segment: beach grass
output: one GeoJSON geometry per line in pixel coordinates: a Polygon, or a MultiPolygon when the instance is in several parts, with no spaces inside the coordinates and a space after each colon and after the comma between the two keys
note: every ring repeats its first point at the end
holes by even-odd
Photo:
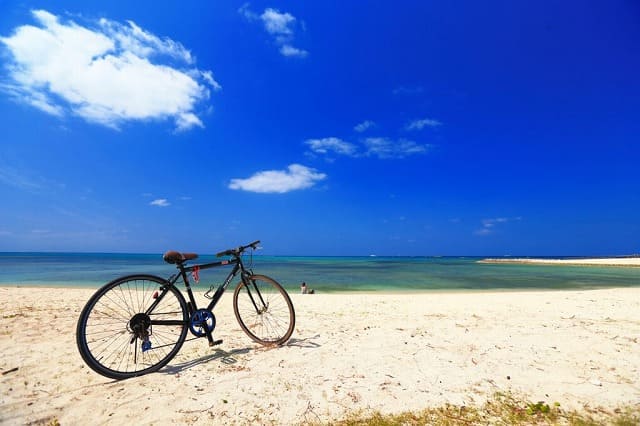
{"type": "Polygon", "coordinates": [[[333,426],[366,426],[419,425],[447,426],[489,424],[494,425],[555,425],[588,426],[610,425],[621,426],[634,426],[640,424],[640,406],[630,406],[617,408],[610,410],[599,408],[584,407],[579,410],[574,409],[570,410],[563,409],[557,401],[549,403],[544,401],[531,402],[508,393],[496,393],[481,406],[468,406],[448,404],[438,407],[430,408],[417,412],[411,411],[394,414],[355,412],[343,419],[327,423],[333,426]]]}

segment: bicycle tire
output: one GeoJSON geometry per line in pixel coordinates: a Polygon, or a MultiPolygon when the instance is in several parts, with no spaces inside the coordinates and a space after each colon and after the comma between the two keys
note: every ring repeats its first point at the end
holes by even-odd
{"type": "Polygon", "coordinates": [[[162,278],[150,275],[132,275],[116,279],[103,286],[89,299],[78,320],[76,331],[76,341],[80,354],[87,365],[96,372],[107,377],[120,380],[151,373],[163,367],[176,355],[185,341],[188,328],[188,313],[186,301],[178,289],[162,278]],[[144,329],[151,347],[143,350],[143,341],[133,329],[140,330],[144,329]],[[160,298],[152,312],[145,312],[160,298]],[[163,288],[167,290],[163,297],[163,288]]]}
{"type": "Polygon", "coordinates": [[[290,298],[282,286],[271,278],[261,275],[253,275],[245,282],[241,281],[235,289],[233,299],[234,312],[240,326],[249,337],[256,342],[263,345],[283,345],[291,336],[295,327],[295,311],[290,298]]]}

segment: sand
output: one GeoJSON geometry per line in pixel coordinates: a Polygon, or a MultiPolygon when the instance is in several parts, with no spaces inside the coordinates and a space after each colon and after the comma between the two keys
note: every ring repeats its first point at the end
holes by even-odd
{"type": "Polygon", "coordinates": [[[504,263],[527,264],[562,265],[571,265],[604,266],[617,266],[640,267],[640,257],[608,257],[606,258],[587,258],[565,259],[524,258],[500,258],[484,259],[478,262],[481,263],[504,263]]]}
{"type": "Polygon", "coordinates": [[[230,294],[224,296],[216,312],[218,323],[214,336],[225,340],[221,346],[211,349],[203,339],[187,342],[177,357],[160,372],[119,382],[99,376],[83,364],[76,348],[74,332],[78,314],[93,290],[1,287],[2,320],[0,334],[0,424],[21,424],[57,420],[62,424],[255,424],[295,424],[307,421],[328,421],[354,411],[400,412],[448,403],[479,404],[496,391],[510,391],[534,401],[559,402],[563,408],[640,405],[640,288],[575,291],[502,292],[432,292],[416,294],[341,294],[291,295],[297,311],[297,326],[290,343],[280,348],[265,349],[253,343],[235,323],[230,294]]]}

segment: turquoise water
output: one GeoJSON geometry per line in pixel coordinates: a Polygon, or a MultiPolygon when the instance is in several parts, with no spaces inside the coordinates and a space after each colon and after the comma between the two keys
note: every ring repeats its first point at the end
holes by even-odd
{"type": "MultiPolygon", "coordinates": [[[[301,257],[253,256],[253,272],[273,277],[291,291],[297,291],[301,282],[306,281],[309,287],[321,292],[348,291],[385,291],[491,289],[575,289],[640,286],[640,268],[550,265],[482,264],[477,262],[481,257],[301,257]]],[[[145,273],[167,277],[176,272],[175,267],[164,263],[160,254],[37,253],[0,253],[0,285],[86,287],[97,287],[122,275],[138,273],[145,273]]],[[[228,266],[200,272],[201,281],[197,288],[208,289],[209,284],[221,282],[229,271],[228,266]]],[[[210,262],[217,260],[212,256],[203,256],[197,261],[210,262]]],[[[251,261],[247,255],[245,262],[251,261]]]]}

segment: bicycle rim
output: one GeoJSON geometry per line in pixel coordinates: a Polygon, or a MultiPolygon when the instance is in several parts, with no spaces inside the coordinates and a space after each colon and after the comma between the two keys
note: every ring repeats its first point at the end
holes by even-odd
{"type": "Polygon", "coordinates": [[[284,289],[274,280],[265,276],[255,275],[250,277],[247,283],[240,282],[234,292],[234,312],[241,327],[252,340],[264,345],[280,345],[286,342],[292,334],[295,326],[295,314],[292,302],[284,289]]]}
{"type": "Polygon", "coordinates": [[[116,379],[123,379],[149,373],[157,370],[168,363],[178,352],[185,340],[187,331],[187,309],[185,301],[179,290],[172,286],[164,292],[166,281],[158,277],[142,275],[119,278],[106,285],[91,298],[83,310],[78,322],[76,336],[77,344],[81,355],[89,367],[101,375],[116,379]],[[152,312],[147,312],[154,302],[158,302],[152,312]]]}

